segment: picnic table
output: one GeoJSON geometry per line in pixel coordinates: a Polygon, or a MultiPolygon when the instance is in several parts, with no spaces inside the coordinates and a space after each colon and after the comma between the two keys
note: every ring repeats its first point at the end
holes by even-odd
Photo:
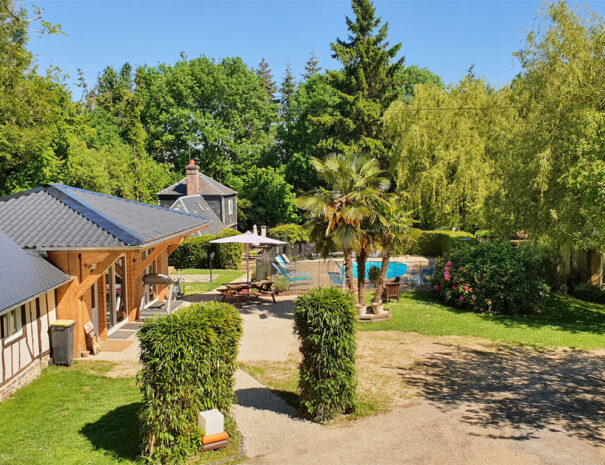
{"type": "Polygon", "coordinates": [[[234,297],[236,301],[238,308],[241,308],[241,297],[257,297],[261,295],[271,295],[274,303],[276,303],[275,296],[276,292],[272,288],[272,280],[260,280],[262,281],[228,283],[217,290],[222,294],[222,298],[221,302],[225,302],[228,297],[234,297]]]}

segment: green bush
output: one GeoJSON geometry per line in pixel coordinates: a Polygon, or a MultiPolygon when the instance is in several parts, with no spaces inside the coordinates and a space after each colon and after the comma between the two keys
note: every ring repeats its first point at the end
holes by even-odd
{"type": "Polygon", "coordinates": [[[338,288],[330,287],[318,287],[296,299],[294,311],[295,331],[301,341],[300,348],[302,356],[299,381],[300,397],[300,407],[302,415],[315,421],[322,422],[327,421],[342,413],[352,412],[355,404],[355,388],[356,316],[353,296],[338,288]]]}
{"type": "Polygon", "coordinates": [[[219,238],[241,234],[229,227],[217,235],[211,235],[193,236],[186,239],[183,242],[173,253],[169,258],[169,264],[177,269],[190,268],[195,268],[202,269],[209,268],[208,252],[215,252],[215,257],[212,263],[214,269],[239,269],[241,264],[244,248],[243,244],[210,244],[210,241],[219,238]]]}
{"type": "Polygon", "coordinates": [[[269,237],[287,242],[291,245],[301,242],[309,242],[309,234],[307,230],[300,225],[294,224],[285,224],[283,225],[277,226],[268,230],[269,237]]]}
{"type": "Polygon", "coordinates": [[[420,231],[421,232],[416,242],[412,248],[412,253],[420,255],[437,257],[451,249],[456,244],[461,242],[475,242],[473,234],[461,231],[433,230],[420,231]]]}
{"type": "Polygon", "coordinates": [[[603,304],[605,304],[605,291],[598,286],[586,283],[579,283],[574,285],[572,289],[572,296],[578,299],[585,301],[603,304]]]}
{"type": "Polygon", "coordinates": [[[242,331],[241,317],[233,306],[215,302],[209,302],[182,309],[170,315],[153,319],[145,323],[139,332],[141,370],[138,376],[138,381],[143,397],[140,415],[143,435],[143,457],[151,463],[181,463],[200,449],[202,433],[197,426],[198,412],[215,408],[228,416],[234,396],[234,373],[237,368],[237,350],[242,331]]]}
{"type": "Polygon", "coordinates": [[[281,292],[285,292],[289,290],[290,286],[290,281],[284,277],[280,277],[273,283],[273,287],[276,291],[281,292]]]}
{"type": "MultiPolygon", "coordinates": [[[[217,268],[226,269],[240,269],[242,258],[244,251],[244,244],[233,243],[231,244],[214,244],[216,254],[215,259],[217,268]]],[[[230,228],[227,228],[217,235],[216,238],[222,238],[241,234],[240,233],[230,228]]]]}
{"type": "Polygon", "coordinates": [[[485,242],[476,244],[464,244],[456,247],[437,260],[435,272],[431,280],[436,294],[443,302],[480,312],[508,315],[529,314],[544,308],[551,289],[541,277],[540,262],[530,248],[514,247],[508,242],[485,242]]]}
{"type": "Polygon", "coordinates": [[[370,283],[374,286],[377,286],[378,282],[380,278],[381,271],[381,267],[379,266],[373,266],[368,269],[367,274],[368,272],[368,279],[370,283]]]}

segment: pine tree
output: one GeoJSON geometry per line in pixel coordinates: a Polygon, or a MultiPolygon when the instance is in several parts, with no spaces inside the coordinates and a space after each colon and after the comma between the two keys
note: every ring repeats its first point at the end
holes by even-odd
{"type": "Polygon", "coordinates": [[[277,87],[275,82],[269,65],[264,56],[258,66],[257,73],[260,77],[264,88],[266,89],[267,93],[272,101],[276,100],[275,99],[275,95],[277,91],[277,87]]]}
{"type": "Polygon", "coordinates": [[[284,112],[288,110],[295,96],[296,88],[296,84],[290,63],[288,62],[286,66],[285,74],[281,85],[280,92],[280,101],[282,105],[284,112]]]}
{"type": "Polygon", "coordinates": [[[404,58],[396,59],[402,44],[390,45],[387,40],[388,21],[381,25],[382,19],[376,17],[374,5],[371,0],[352,0],[352,7],[355,14],[355,20],[346,17],[346,22],[350,33],[347,41],[339,39],[331,45],[333,57],[342,63],[344,69],[337,71],[328,71],[328,82],[340,95],[339,116],[318,118],[318,123],[329,126],[331,134],[324,142],[330,149],[348,153],[363,152],[379,160],[383,169],[388,170],[388,144],[384,135],[382,119],[386,110],[392,102],[399,99],[402,91],[401,80],[404,58]]]}
{"type": "Polygon", "coordinates": [[[311,51],[310,56],[305,65],[305,73],[300,75],[306,80],[321,72],[321,68],[319,65],[319,60],[316,55],[315,51],[311,51]]]}

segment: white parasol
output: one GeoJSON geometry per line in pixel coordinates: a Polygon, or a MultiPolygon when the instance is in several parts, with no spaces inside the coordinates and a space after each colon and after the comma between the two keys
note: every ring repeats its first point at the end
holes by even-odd
{"type": "Polygon", "coordinates": [[[210,241],[210,243],[218,244],[233,243],[241,243],[245,245],[245,251],[247,255],[247,281],[250,282],[249,269],[249,263],[250,259],[249,246],[251,245],[257,247],[271,245],[284,245],[286,242],[274,239],[264,236],[258,234],[256,225],[254,225],[252,232],[248,231],[239,235],[231,236],[210,241]]]}

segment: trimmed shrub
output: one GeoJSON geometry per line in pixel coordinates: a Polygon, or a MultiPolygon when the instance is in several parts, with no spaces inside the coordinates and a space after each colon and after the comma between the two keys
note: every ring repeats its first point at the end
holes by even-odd
{"type": "Polygon", "coordinates": [[[458,246],[438,259],[432,281],[436,296],[444,303],[470,309],[479,312],[507,315],[520,314],[528,314],[541,310],[545,306],[547,298],[550,294],[550,288],[541,276],[540,263],[529,248],[514,247],[508,242],[484,242],[476,244],[466,244],[458,246]]]}
{"type": "Polygon", "coordinates": [[[301,415],[318,422],[325,422],[340,414],[353,411],[355,404],[355,388],[356,316],[353,296],[338,288],[330,287],[318,287],[296,299],[294,311],[295,331],[301,341],[300,348],[302,356],[299,382],[301,415]]]}
{"type": "Polygon", "coordinates": [[[177,248],[169,258],[169,264],[179,269],[188,268],[193,268],[202,269],[209,268],[209,264],[207,256],[209,252],[215,252],[215,257],[212,264],[215,269],[239,269],[241,264],[244,248],[243,244],[210,244],[210,240],[241,234],[229,227],[217,235],[206,235],[189,237],[177,248]]]}
{"type": "Polygon", "coordinates": [[[475,242],[473,234],[461,231],[434,230],[422,231],[413,249],[416,254],[427,256],[439,256],[448,251],[455,245],[461,242],[475,242]]]}
{"type": "Polygon", "coordinates": [[[578,299],[585,301],[603,304],[605,304],[605,291],[598,286],[586,283],[579,283],[573,286],[572,292],[572,296],[578,299]]]}
{"type": "MultiPolygon", "coordinates": [[[[240,268],[244,251],[244,244],[233,243],[231,244],[214,244],[212,245],[215,249],[216,254],[215,259],[217,264],[216,267],[223,269],[238,269],[240,268]]],[[[242,234],[230,228],[227,228],[217,235],[216,238],[222,238],[242,234]]]]}
{"type": "Polygon", "coordinates": [[[268,230],[268,235],[272,238],[283,241],[287,242],[291,245],[301,242],[309,242],[309,235],[308,231],[303,228],[303,226],[295,224],[285,224],[283,225],[277,226],[268,230]]]}
{"type": "Polygon", "coordinates": [[[138,375],[138,381],[143,397],[140,415],[143,433],[143,457],[151,463],[182,463],[191,455],[199,451],[201,446],[201,433],[197,424],[198,411],[215,408],[228,416],[234,396],[234,373],[237,368],[237,354],[239,341],[242,333],[242,323],[240,315],[233,306],[214,301],[185,308],[167,316],[155,318],[145,323],[138,334],[140,341],[140,360],[142,368],[138,375]]]}
{"type": "Polygon", "coordinates": [[[290,281],[284,277],[279,277],[275,282],[274,280],[273,286],[274,290],[278,292],[285,292],[289,290],[290,286],[290,281]]]}
{"type": "Polygon", "coordinates": [[[403,243],[394,250],[394,254],[399,254],[408,253],[417,255],[432,256],[436,257],[441,255],[460,242],[476,242],[475,238],[472,234],[462,231],[434,230],[422,230],[415,228],[410,228],[403,243]]]}

